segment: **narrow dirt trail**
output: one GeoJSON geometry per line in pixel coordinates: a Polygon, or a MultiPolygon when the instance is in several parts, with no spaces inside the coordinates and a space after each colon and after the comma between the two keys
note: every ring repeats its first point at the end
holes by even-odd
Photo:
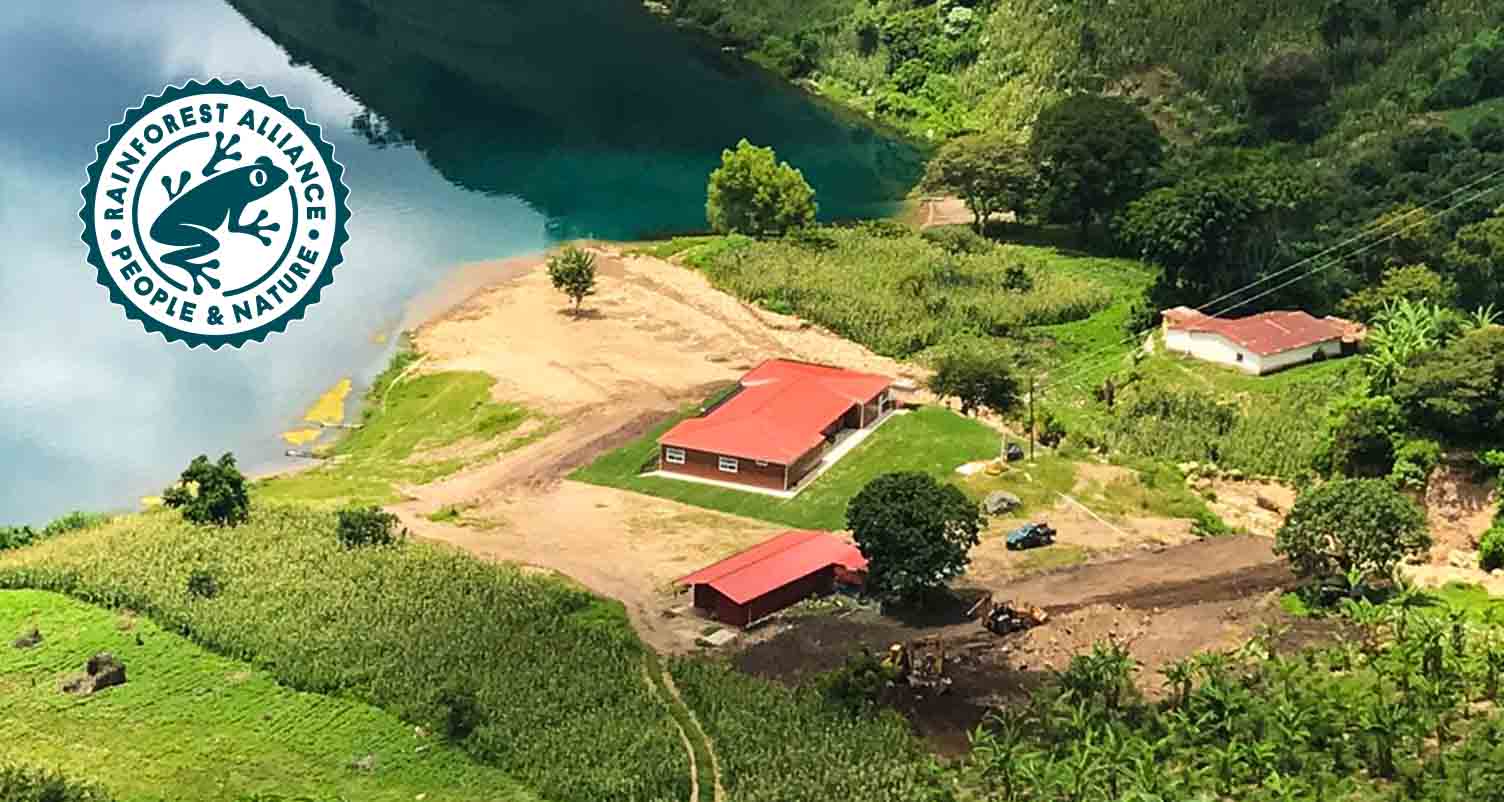
{"type": "Polygon", "coordinates": [[[696,733],[703,743],[704,749],[709,758],[714,790],[714,802],[726,802],[726,793],[722,781],[722,776],[717,755],[712,741],[699,722],[694,710],[684,702],[668,670],[663,668],[661,675],[664,687],[672,698],[674,704],[683,710],[696,733]]]}
{"type": "MultiPolygon", "coordinates": [[[[700,802],[699,777],[698,764],[694,748],[685,729],[678,721],[678,717],[670,715],[679,734],[689,762],[690,788],[689,802],[700,802]]],[[[643,661],[640,666],[643,680],[649,689],[654,698],[667,705],[682,704],[676,697],[671,700],[663,700],[659,686],[653,679],[649,665],[651,658],[645,655],[643,661]]]]}

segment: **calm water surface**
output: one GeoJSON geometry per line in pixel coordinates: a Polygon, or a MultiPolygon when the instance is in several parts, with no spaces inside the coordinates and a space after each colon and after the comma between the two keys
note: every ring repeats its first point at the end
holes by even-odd
{"type": "Polygon", "coordinates": [[[71,0],[9,0],[0,18],[0,287],[0,523],[40,522],[71,508],[117,509],[161,488],[194,454],[232,450],[252,469],[274,467],[284,447],[276,435],[296,422],[303,408],[340,377],[369,378],[381,365],[406,304],[463,262],[529,253],[567,237],[630,238],[702,227],[704,179],[724,149],[743,137],[775,147],[815,185],[823,218],[879,213],[912,182],[917,166],[913,151],[736,66],[666,30],[632,4],[599,0],[381,3],[379,13],[360,0],[162,0],[124,4],[71,0]],[[79,243],[79,190],[96,144],[125,109],[170,83],[215,76],[261,84],[308,111],[345,166],[353,215],[344,264],[321,302],[285,333],[238,350],[191,350],[146,333],[107,300],[79,243]]]}

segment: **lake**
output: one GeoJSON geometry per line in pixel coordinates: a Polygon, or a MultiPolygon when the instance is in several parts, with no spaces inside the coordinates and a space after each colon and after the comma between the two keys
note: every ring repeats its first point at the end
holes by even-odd
{"type": "Polygon", "coordinates": [[[279,433],[296,424],[304,409],[342,376],[367,381],[386,361],[407,307],[463,263],[535,252],[567,238],[631,239],[704,227],[704,182],[723,150],[743,138],[772,146],[810,179],[825,219],[886,213],[918,175],[916,151],[671,30],[636,5],[595,0],[382,2],[379,12],[360,0],[149,0],[122,5],[80,0],[10,0],[0,18],[0,156],[0,349],[7,371],[0,385],[0,523],[39,523],[70,509],[125,509],[165,486],[195,454],[234,451],[248,470],[266,470],[284,463],[279,433]],[[262,85],[309,113],[344,164],[352,212],[344,262],[322,300],[284,333],[236,350],[191,349],[147,333],[107,299],[80,243],[79,192],[96,145],[126,109],[171,83],[213,77],[262,85]]]}

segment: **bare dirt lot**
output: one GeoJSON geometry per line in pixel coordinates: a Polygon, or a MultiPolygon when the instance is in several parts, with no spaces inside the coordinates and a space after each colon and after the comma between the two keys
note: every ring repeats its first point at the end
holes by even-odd
{"type": "MultiPolygon", "coordinates": [[[[938,619],[911,623],[861,610],[842,616],[794,617],[736,655],[737,666],[750,673],[795,684],[840,666],[849,654],[864,647],[880,654],[889,644],[938,635],[947,645],[950,690],[939,697],[925,698],[897,689],[885,700],[905,713],[942,753],[964,750],[967,730],[979,722],[987,710],[1025,695],[1052,671],[1065,668],[1071,656],[1110,638],[1126,644],[1140,667],[1139,684],[1146,693],[1158,693],[1163,666],[1203,650],[1236,648],[1269,625],[1290,623],[1274,600],[1295,581],[1283,562],[1274,556],[1269,539],[1255,536],[1236,536],[1200,541],[1095,563],[992,587],[995,597],[1041,605],[1052,617],[1043,627],[997,638],[958,614],[977,593],[962,592],[954,610],[936,614],[938,619]]],[[[1309,622],[1297,622],[1300,638],[1322,637],[1309,622]]]]}
{"type": "Polygon", "coordinates": [[[767,357],[782,356],[832,363],[898,377],[912,376],[913,370],[793,318],[764,312],[713,289],[700,274],[653,258],[623,256],[619,248],[594,247],[598,262],[597,290],[576,318],[563,295],[550,286],[541,257],[469,266],[460,273],[459,287],[435,293],[424,312],[442,314],[414,332],[425,371],[477,370],[496,377],[495,398],[529,405],[560,420],[560,430],[516,452],[434,484],[404,489],[413,499],[394,508],[405,524],[420,536],[448,542],[483,555],[557,571],[622,601],[646,640],[666,652],[689,649],[702,624],[692,619],[670,620],[660,613],[673,602],[660,591],[675,578],[769,536],[776,527],[653,498],[564,481],[566,474],[606,451],[638,437],[685,404],[699,401],[767,357]],[[434,522],[427,517],[448,506],[462,510],[465,524],[434,522]],[[443,302],[463,293],[469,298],[443,312],[443,302]]]}

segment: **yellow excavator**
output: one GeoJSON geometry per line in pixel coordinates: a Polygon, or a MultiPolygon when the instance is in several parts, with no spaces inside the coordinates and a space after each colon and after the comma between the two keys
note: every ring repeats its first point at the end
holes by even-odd
{"type": "Polygon", "coordinates": [[[990,592],[976,603],[967,614],[971,617],[980,617],[980,621],[984,628],[997,635],[1005,635],[1039,626],[1048,622],[1049,616],[1045,610],[1032,604],[1018,603],[1013,601],[995,602],[990,592]]]}

